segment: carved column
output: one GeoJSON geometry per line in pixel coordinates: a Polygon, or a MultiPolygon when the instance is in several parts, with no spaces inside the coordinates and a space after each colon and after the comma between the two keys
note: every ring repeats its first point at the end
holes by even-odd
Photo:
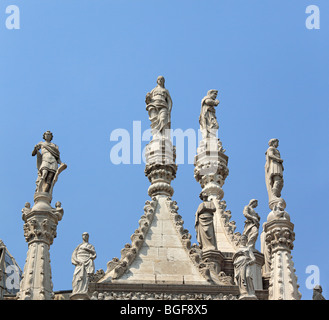
{"type": "Polygon", "coordinates": [[[266,244],[270,252],[270,268],[269,291],[269,300],[298,300],[302,297],[298,290],[297,277],[295,274],[295,270],[291,255],[291,251],[293,248],[293,242],[295,238],[295,233],[293,232],[294,226],[288,219],[281,218],[283,219],[268,221],[264,226],[264,231],[266,235],[266,244]]]}
{"type": "Polygon", "coordinates": [[[56,208],[51,208],[48,202],[50,199],[44,194],[42,195],[38,194],[35,198],[36,202],[32,210],[27,202],[22,211],[23,213],[22,218],[25,222],[24,227],[24,235],[28,245],[27,257],[25,263],[23,276],[20,285],[20,291],[17,296],[21,300],[49,300],[54,298],[51,271],[49,250],[54,238],[56,237],[57,224],[62,219],[63,211],[59,202],[56,203],[56,208]]]}

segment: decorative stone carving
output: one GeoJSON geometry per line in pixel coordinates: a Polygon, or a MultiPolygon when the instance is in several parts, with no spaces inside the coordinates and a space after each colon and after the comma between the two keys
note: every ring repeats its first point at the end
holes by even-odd
{"type": "Polygon", "coordinates": [[[258,236],[260,223],[259,224],[260,218],[260,217],[256,212],[254,209],[258,206],[258,202],[256,199],[252,199],[247,206],[244,207],[243,213],[246,218],[243,234],[247,236],[248,241],[247,242],[247,246],[251,246],[254,250],[255,249],[255,245],[258,236]]]}
{"type": "Polygon", "coordinates": [[[72,254],[71,261],[75,268],[73,276],[72,287],[72,294],[70,299],[74,300],[76,299],[80,300],[89,299],[88,294],[88,289],[89,277],[94,274],[95,268],[94,261],[96,257],[96,252],[94,246],[89,243],[89,235],[86,231],[82,235],[83,242],[76,247],[72,254]]]}
{"type": "Polygon", "coordinates": [[[223,293],[215,294],[193,293],[166,293],[144,292],[126,292],[122,291],[114,292],[100,292],[94,291],[91,296],[91,300],[237,300],[237,296],[231,294],[225,295],[223,293]]]}
{"type": "Polygon", "coordinates": [[[253,281],[253,276],[251,267],[255,262],[256,260],[251,247],[246,244],[248,240],[247,236],[243,234],[240,239],[240,245],[237,251],[233,256],[234,274],[235,283],[239,286],[240,295],[239,299],[244,300],[255,300],[257,299],[254,288],[253,281]]]}
{"type": "Polygon", "coordinates": [[[293,242],[295,239],[295,234],[293,231],[294,226],[289,220],[282,218],[269,221],[264,224],[265,239],[266,245],[266,250],[268,251],[267,258],[271,260],[267,263],[270,270],[269,287],[269,300],[298,300],[302,297],[298,290],[299,286],[297,283],[297,278],[291,254],[291,250],[293,249],[293,242]]]}
{"type": "Polygon", "coordinates": [[[203,251],[212,250],[217,250],[216,240],[215,235],[213,221],[213,216],[216,209],[212,202],[202,202],[199,206],[195,215],[195,227],[197,235],[197,240],[199,243],[200,247],[203,251]]]}
{"type": "Polygon", "coordinates": [[[284,168],[283,165],[283,161],[281,158],[280,153],[278,149],[279,141],[278,139],[272,139],[268,143],[269,147],[266,152],[265,177],[266,185],[268,193],[269,201],[269,205],[270,209],[273,209],[274,204],[280,201],[281,193],[284,184],[283,175],[284,168]]]}
{"type": "Polygon", "coordinates": [[[215,107],[219,105],[219,100],[216,99],[218,92],[217,90],[209,90],[206,96],[202,99],[201,106],[201,110],[199,119],[200,127],[203,139],[212,137],[216,137],[216,134],[219,127],[218,124],[216,116],[215,107]]]}
{"type": "Polygon", "coordinates": [[[313,289],[313,293],[312,300],[326,300],[322,294],[322,287],[320,285],[316,285],[313,289]]]}
{"type": "Polygon", "coordinates": [[[152,133],[153,136],[168,136],[171,125],[171,120],[172,100],[168,90],[165,87],[165,80],[163,76],[159,76],[157,79],[157,85],[151,92],[147,93],[145,100],[146,105],[146,109],[148,112],[151,123],[152,133]]]}

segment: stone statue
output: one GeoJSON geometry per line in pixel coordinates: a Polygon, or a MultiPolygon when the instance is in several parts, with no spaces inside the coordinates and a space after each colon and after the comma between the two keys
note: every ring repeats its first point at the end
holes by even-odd
{"type": "Polygon", "coordinates": [[[71,260],[72,264],[75,265],[75,270],[73,275],[72,288],[72,296],[77,295],[87,295],[88,289],[88,283],[90,275],[94,274],[95,268],[94,264],[94,260],[96,257],[96,253],[95,249],[93,245],[89,244],[89,234],[86,232],[82,234],[83,242],[77,246],[72,255],[71,260]]]}
{"type": "Polygon", "coordinates": [[[210,250],[217,250],[213,221],[213,216],[216,209],[213,202],[208,202],[206,201],[200,204],[195,215],[195,227],[197,236],[197,240],[199,243],[199,245],[203,252],[210,250]]]}
{"type": "Polygon", "coordinates": [[[284,184],[283,177],[283,173],[284,169],[283,165],[283,161],[280,156],[280,153],[277,148],[279,144],[279,139],[271,139],[268,143],[269,147],[264,155],[266,155],[265,174],[266,185],[270,202],[277,199],[281,197],[281,192],[284,184]]]}
{"type": "Polygon", "coordinates": [[[239,299],[252,300],[256,300],[255,292],[253,282],[253,278],[251,266],[255,263],[256,260],[251,247],[247,245],[248,239],[246,235],[242,234],[240,238],[240,246],[236,252],[233,256],[234,276],[235,282],[239,287],[240,295],[239,299]]]}
{"type": "Polygon", "coordinates": [[[260,223],[259,224],[260,218],[260,217],[256,212],[254,209],[258,206],[258,202],[256,199],[252,199],[247,206],[244,207],[243,213],[246,218],[243,234],[247,236],[248,242],[247,240],[247,245],[253,247],[251,248],[255,249],[255,244],[258,236],[260,223]]]}
{"type": "Polygon", "coordinates": [[[212,137],[216,137],[216,133],[219,127],[217,120],[215,111],[215,107],[219,104],[219,100],[216,99],[218,92],[217,90],[209,90],[206,96],[202,99],[201,106],[201,110],[199,119],[200,127],[202,134],[203,139],[212,137]]]}
{"type": "Polygon", "coordinates": [[[145,100],[146,105],[146,109],[148,112],[151,123],[152,132],[153,136],[158,135],[164,136],[166,130],[171,128],[171,120],[172,100],[168,90],[165,87],[165,80],[163,76],[159,76],[157,79],[157,85],[151,92],[147,93],[145,100]]]}
{"type": "Polygon", "coordinates": [[[322,287],[320,285],[316,285],[313,289],[313,293],[312,300],[326,300],[322,294],[322,287]]]}
{"type": "Polygon", "coordinates": [[[34,148],[32,155],[33,156],[37,155],[37,161],[38,177],[36,183],[36,192],[52,193],[52,188],[57,180],[59,174],[67,167],[66,164],[62,163],[60,159],[60,154],[58,146],[51,142],[53,135],[50,131],[46,131],[43,135],[44,141],[39,142],[34,148]],[[39,152],[40,148],[42,153],[39,152]]]}

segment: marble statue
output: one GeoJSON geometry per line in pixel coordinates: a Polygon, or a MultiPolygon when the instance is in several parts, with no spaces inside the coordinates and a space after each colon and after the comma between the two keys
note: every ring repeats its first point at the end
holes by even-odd
{"type": "Polygon", "coordinates": [[[239,299],[243,299],[256,300],[255,292],[253,282],[252,268],[251,267],[255,262],[256,260],[251,247],[247,245],[248,239],[246,235],[242,234],[240,240],[240,244],[238,249],[233,256],[234,276],[235,282],[239,287],[240,295],[239,299]]]}
{"type": "Polygon", "coordinates": [[[260,218],[260,217],[256,212],[254,209],[258,206],[258,202],[256,199],[252,199],[247,206],[244,207],[243,213],[246,218],[243,234],[247,236],[248,242],[247,240],[247,245],[252,247],[253,249],[255,248],[255,244],[258,236],[260,223],[259,224],[260,218]]]}
{"type": "Polygon", "coordinates": [[[51,142],[53,138],[53,134],[49,131],[46,131],[43,135],[44,141],[39,142],[34,148],[31,156],[37,156],[37,161],[38,177],[36,183],[36,192],[40,192],[51,193],[53,185],[57,180],[59,173],[67,168],[66,164],[62,163],[60,159],[60,154],[59,149],[57,145],[51,142]]]}
{"type": "Polygon", "coordinates": [[[313,293],[312,300],[326,300],[322,294],[322,287],[320,285],[316,285],[313,289],[313,293]]]}
{"type": "Polygon", "coordinates": [[[75,265],[75,268],[73,276],[72,287],[72,295],[80,295],[87,294],[88,289],[88,285],[89,275],[94,274],[95,268],[94,261],[96,257],[96,252],[94,246],[89,243],[89,234],[86,232],[82,234],[83,242],[77,246],[72,255],[71,260],[72,264],[75,265]]]}
{"type": "Polygon", "coordinates": [[[146,110],[148,111],[151,124],[152,132],[153,136],[158,135],[165,136],[165,131],[171,129],[171,120],[172,100],[168,90],[165,87],[165,80],[163,76],[159,76],[157,79],[157,85],[151,92],[147,93],[145,100],[146,105],[146,110]]]}
{"type": "Polygon", "coordinates": [[[216,137],[216,133],[219,127],[216,116],[215,107],[219,104],[219,100],[216,99],[218,92],[217,90],[209,90],[206,96],[202,99],[201,106],[201,110],[199,119],[200,127],[200,131],[201,129],[203,139],[212,137],[216,137]]]}
{"type": "Polygon", "coordinates": [[[213,216],[216,209],[213,203],[205,201],[205,202],[201,203],[198,208],[195,217],[195,227],[197,236],[197,240],[199,243],[199,245],[203,252],[210,250],[217,250],[214,228],[213,220],[213,216]]]}
{"type": "Polygon", "coordinates": [[[266,157],[265,172],[266,185],[270,203],[274,199],[281,197],[281,192],[284,184],[283,177],[283,173],[284,169],[283,165],[283,161],[280,156],[280,152],[278,151],[279,139],[271,139],[268,143],[269,147],[265,153],[266,157]]]}

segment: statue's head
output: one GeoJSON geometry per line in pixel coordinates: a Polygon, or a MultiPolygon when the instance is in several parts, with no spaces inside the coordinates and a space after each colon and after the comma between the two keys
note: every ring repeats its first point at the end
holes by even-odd
{"type": "Polygon", "coordinates": [[[247,235],[243,234],[242,234],[240,238],[239,243],[240,245],[245,246],[247,243],[248,239],[247,235]]]}
{"type": "Polygon", "coordinates": [[[47,130],[49,131],[44,132],[43,137],[43,139],[49,142],[53,139],[53,135],[51,131],[47,130]]]}
{"type": "Polygon", "coordinates": [[[162,76],[158,76],[157,80],[157,84],[161,86],[162,87],[164,87],[165,82],[165,78],[162,76]]]}
{"type": "Polygon", "coordinates": [[[271,139],[270,141],[269,139],[268,145],[271,146],[276,147],[274,148],[278,147],[279,143],[279,140],[277,139],[271,139]]]}
{"type": "Polygon", "coordinates": [[[249,206],[250,206],[254,208],[256,208],[258,205],[258,200],[254,199],[252,199],[251,201],[250,199],[249,206]]]}
{"type": "Polygon", "coordinates": [[[89,234],[86,232],[85,231],[82,235],[82,239],[87,242],[88,242],[89,238],[89,234]]]}
{"type": "Polygon", "coordinates": [[[218,92],[218,90],[212,89],[213,90],[209,90],[207,93],[207,95],[211,97],[212,99],[216,99],[218,92]]]}

